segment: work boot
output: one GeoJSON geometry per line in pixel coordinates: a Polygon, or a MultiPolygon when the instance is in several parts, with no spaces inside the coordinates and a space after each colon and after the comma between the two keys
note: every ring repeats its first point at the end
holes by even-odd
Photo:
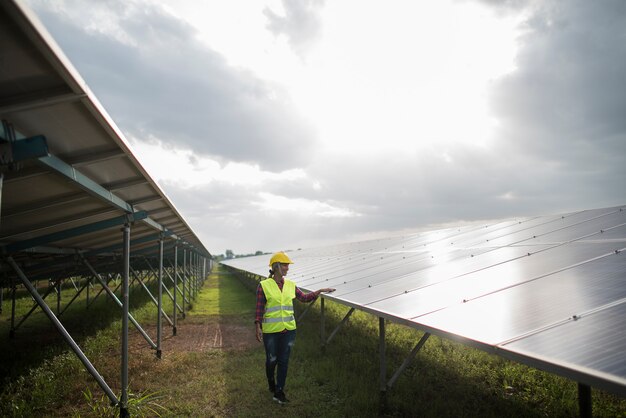
{"type": "Polygon", "coordinates": [[[277,390],[274,395],[273,400],[278,401],[279,405],[280,403],[281,405],[286,403],[289,402],[284,393],[282,390],[277,390]]]}

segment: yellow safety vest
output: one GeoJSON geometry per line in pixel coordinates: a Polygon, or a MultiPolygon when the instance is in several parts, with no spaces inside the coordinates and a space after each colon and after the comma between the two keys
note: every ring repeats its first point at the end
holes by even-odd
{"type": "Polygon", "coordinates": [[[284,280],[282,292],[273,278],[269,278],[260,282],[266,298],[265,312],[263,317],[262,330],[265,333],[274,333],[281,332],[286,329],[291,330],[296,329],[296,323],[294,315],[293,300],[296,296],[295,289],[295,283],[288,280],[284,280]]]}

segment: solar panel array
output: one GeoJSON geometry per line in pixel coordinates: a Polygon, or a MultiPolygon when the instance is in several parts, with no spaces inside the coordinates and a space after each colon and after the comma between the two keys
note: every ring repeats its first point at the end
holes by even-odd
{"type": "MultiPolygon", "coordinates": [[[[13,288],[12,297],[15,304],[17,285],[24,287],[50,320],[113,404],[120,406],[120,416],[127,416],[128,382],[128,321],[132,323],[156,352],[157,357],[161,356],[162,318],[167,319],[175,336],[178,313],[184,317],[186,307],[195,297],[211,265],[211,255],[187,222],[134,155],[127,140],[37,17],[21,0],[2,0],[0,4],[0,191],[0,313],[4,287],[13,288]],[[77,293],[63,309],[68,308],[84,290],[90,303],[103,293],[121,308],[122,324],[121,397],[115,394],[76,343],[60,321],[62,283],[70,279],[77,293]],[[134,282],[145,290],[158,308],[156,344],[129,313],[129,288],[134,282]],[[162,289],[171,298],[174,312],[171,320],[162,310],[162,289]],[[44,299],[54,290],[57,296],[56,315],[44,299]],[[108,284],[119,277],[122,296],[118,298],[108,284]],[[158,297],[153,297],[146,283],[153,276],[158,297]],[[49,282],[42,296],[33,282],[49,282]],[[89,290],[92,286],[101,290],[89,299],[89,290]]],[[[11,308],[10,337],[35,309],[30,310],[16,325],[16,310],[11,308]]]]}
{"type": "MultiPolygon", "coordinates": [[[[557,373],[586,384],[626,395],[626,257],[626,207],[612,207],[564,214],[503,221],[480,227],[468,226],[313,249],[286,252],[294,261],[288,277],[306,291],[328,286],[338,289],[327,298],[387,319],[440,335],[461,340],[470,345],[557,373]]],[[[269,259],[266,255],[226,260],[223,264],[261,276],[267,276],[269,259]]]]}
{"type": "MultiPolygon", "coordinates": [[[[89,272],[74,258],[79,252],[98,265],[100,272],[119,267],[119,262],[109,265],[122,253],[122,224],[133,223],[130,248],[133,255],[152,256],[158,254],[158,240],[164,235],[166,254],[173,254],[175,245],[206,259],[212,257],[189,224],[134,155],[127,140],[37,17],[21,1],[2,1],[0,5],[0,59],[5,65],[0,66],[0,196],[1,200],[0,245],[3,255],[13,257],[32,281],[63,278],[89,272]],[[15,159],[18,150],[29,150],[29,158],[15,159]]],[[[16,275],[11,267],[0,262],[0,287],[9,286],[16,275]]]]}

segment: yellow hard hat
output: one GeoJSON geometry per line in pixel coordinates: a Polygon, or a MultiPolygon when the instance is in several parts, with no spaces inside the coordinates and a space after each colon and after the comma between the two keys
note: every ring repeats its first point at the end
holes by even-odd
{"type": "Polygon", "coordinates": [[[278,252],[274,254],[273,254],[270,260],[269,265],[271,268],[273,264],[277,262],[285,264],[291,264],[293,263],[287,255],[283,252],[278,252]]]}

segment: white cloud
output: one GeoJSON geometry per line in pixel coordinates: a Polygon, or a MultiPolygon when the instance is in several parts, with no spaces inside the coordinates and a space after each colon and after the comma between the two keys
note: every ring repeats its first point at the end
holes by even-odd
{"type": "Polygon", "coordinates": [[[303,218],[307,218],[311,216],[316,216],[324,218],[344,218],[361,216],[360,214],[348,208],[337,207],[325,202],[301,198],[290,198],[269,193],[260,192],[261,201],[254,203],[262,210],[267,212],[280,214],[284,212],[291,212],[297,214],[303,218]]]}
{"type": "Polygon", "coordinates": [[[139,157],[213,253],[229,248],[239,253],[303,247],[436,225],[484,219],[552,213],[625,203],[626,153],[626,100],[622,84],[626,76],[625,3],[619,0],[590,3],[583,1],[439,1],[435,2],[356,0],[323,2],[151,0],[93,2],[29,0],[33,7],[126,135],[130,137],[139,157]]]}
{"type": "MultiPolygon", "coordinates": [[[[132,144],[134,152],[153,178],[162,185],[171,184],[183,189],[188,189],[218,182],[232,186],[257,187],[269,183],[278,183],[282,184],[308,179],[303,169],[292,169],[279,172],[264,171],[257,165],[227,161],[222,163],[215,159],[196,154],[193,150],[167,146],[161,141],[152,138],[150,142],[144,142],[132,137],[132,144]]],[[[313,181],[311,186],[313,189],[318,182],[313,181]]]]}

